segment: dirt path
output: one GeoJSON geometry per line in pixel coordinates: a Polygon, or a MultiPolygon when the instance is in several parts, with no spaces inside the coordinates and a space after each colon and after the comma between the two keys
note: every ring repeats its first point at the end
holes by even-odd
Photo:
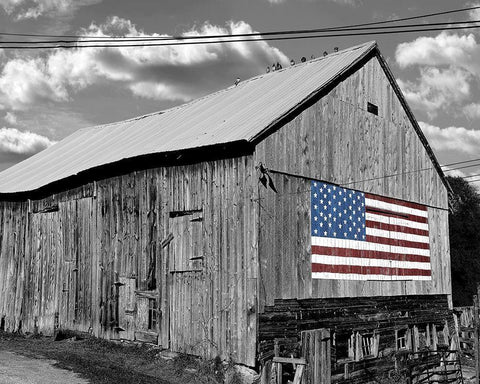
{"type": "Polygon", "coordinates": [[[57,368],[52,365],[58,363],[53,360],[41,360],[19,355],[15,353],[6,351],[0,351],[0,384],[63,384],[67,383],[76,384],[87,384],[90,382],[81,378],[75,373],[68,370],[57,368]]]}
{"type": "Polygon", "coordinates": [[[91,337],[69,337],[63,340],[57,341],[50,337],[27,337],[0,332],[0,384],[24,383],[29,384],[64,383],[119,384],[123,383],[142,384],[216,384],[222,382],[220,371],[213,362],[209,363],[203,363],[196,359],[186,356],[169,356],[153,346],[114,343],[91,337]]]}

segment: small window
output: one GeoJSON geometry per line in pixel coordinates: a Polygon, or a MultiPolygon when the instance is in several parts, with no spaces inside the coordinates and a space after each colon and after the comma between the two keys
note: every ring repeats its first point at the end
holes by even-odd
{"type": "Polygon", "coordinates": [[[362,357],[367,357],[376,355],[375,354],[375,339],[373,333],[368,333],[370,334],[362,334],[360,339],[362,352],[362,357]]]}
{"type": "Polygon", "coordinates": [[[157,303],[156,299],[149,299],[148,320],[148,329],[151,330],[156,330],[157,326],[157,303]]]}
{"type": "Polygon", "coordinates": [[[396,331],[396,344],[397,350],[403,350],[407,349],[408,345],[408,330],[406,329],[401,329],[396,331]]]}
{"type": "Polygon", "coordinates": [[[369,102],[367,104],[367,111],[375,115],[378,115],[378,106],[369,102]]]}

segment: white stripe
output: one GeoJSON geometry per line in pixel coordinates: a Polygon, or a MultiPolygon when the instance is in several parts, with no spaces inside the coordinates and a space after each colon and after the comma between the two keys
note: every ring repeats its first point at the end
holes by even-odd
{"type": "Polygon", "coordinates": [[[407,227],[411,228],[424,230],[428,231],[428,224],[424,223],[420,223],[413,221],[408,220],[399,218],[383,216],[382,215],[366,212],[366,220],[395,225],[407,227]]]}
{"type": "Polygon", "coordinates": [[[428,212],[400,205],[389,203],[383,201],[371,199],[369,198],[365,198],[365,204],[367,207],[371,207],[375,208],[388,210],[401,213],[424,217],[428,217],[428,212]]]}
{"type": "Polygon", "coordinates": [[[432,280],[432,276],[410,276],[388,275],[373,275],[351,274],[332,273],[326,272],[312,272],[312,279],[349,280],[381,280],[390,281],[394,280],[397,281],[414,280],[418,280],[427,281],[432,280]]]}
{"type": "Polygon", "coordinates": [[[394,246],[382,244],[375,243],[371,243],[366,241],[358,241],[354,240],[331,238],[325,237],[321,237],[311,236],[312,245],[317,246],[323,246],[339,248],[344,248],[361,250],[372,251],[388,252],[402,254],[411,254],[425,256],[430,256],[430,249],[424,249],[405,247],[394,246]]]}
{"type": "Polygon", "coordinates": [[[400,232],[390,231],[366,227],[366,234],[368,235],[381,237],[394,239],[411,241],[429,244],[429,236],[424,236],[411,234],[400,232]]]}
{"type": "Polygon", "coordinates": [[[372,267],[402,268],[405,269],[414,269],[431,270],[430,263],[422,262],[403,261],[393,260],[376,259],[352,257],[342,257],[327,255],[312,254],[312,263],[315,263],[331,265],[346,265],[372,267]]]}

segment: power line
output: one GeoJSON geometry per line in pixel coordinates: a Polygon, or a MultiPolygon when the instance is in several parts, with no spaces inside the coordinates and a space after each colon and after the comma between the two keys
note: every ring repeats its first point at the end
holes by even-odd
{"type": "Polygon", "coordinates": [[[472,159],[464,161],[457,162],[441,165],[439,166],[441,167],[445,167],[455,165],[467,163],[472,162],[480,161],[480,158],[475,158],[477,159],[472,159]]]}
{"type": "MultiPolygon", "coordinates": [[[[244,37],[256,37],[282,35],[294,35],[301,34],[322,33],[330,31],[339,31],[343,32],[356,31],[377,30],[377,31],[402,28],[411,28],[439,26],[443,26],[446,28],[453,25],[467,25],[480,23],[480,20],[445,22],[422,24],[413,24],[398,26],[391,25],[387,26],[363,28],[349,27],[342,27],[338,29],[331,28],[269,32],[261,33],[249,33],[229,35],[183,36],[174,36],[170,37],[160,36],[142,36],[138,37],[134,36],[122,37],[86,37],[79,40],[22,40],[0,41],[0,44],[73,44],[78,43],[82,44],[89,43],[106,43],[145,42],[168,41],[176,41],[183,42],[193,40],[201,40],[203,41],[223,39],[230,39],[244,37]]],[[[222,40],[222,42],[228,42],[231,40],[222,40]]],[[[260,39],[252,39],[252,41],[257,41],[260,39]]],[[[480,27],[480,25],[476,25],[473,27],[480,27]]]]}
{"type": "Polygon", "coordinates": [[[480,166],[480,162],[479,164],[467,165],[468,166],[457,167],[442,171],[445,172],[450,172],[455,170],[467,168],[471,167],[475,167],[480,166]]]}
{"type": "Polygon", "coordinates": [[[29,45],[7,46],[3,44],[9,44],[5,42],[0,42],[0,47],[4,49],[28,49],[32,50],[39,49],[61,49],[84,48],[119,48],[142,47],[175,46],[179,45],[220,44],[224,43],[247,42],[274,41],[320,38],[343,37],[392,34],[405,33],[430,32],[435,32],[447,30],[472,29],[480,28],[480,24],[474,26],[435,28],[422,28],[402,31],[402,30],[391,31],[371,32],[350,33],[318,35],[298,36],[276,37],[248,39],[242,39],[203,41],[181,41],[164,43],[142,44],[98,44],[82,45],[81,42],[75,42],[75,45],[69,45],[61,44],[55,45],[33,46],[29,45]]]}
{"type": "Polygon", "coordinates": [[[465,179],[469,178],[476,177],[480,176],[480,174],[473,174],[475,175],[470,175],[462,177],[465,179]]]}
{"type": "MultiPolygon", "coordinates": [[[[425,18],[456,13],[464,12],[472,10],[480,9],[480,6],[474,6],[472,7],[455,9],[451,10],[425,14],[415,16],[396,19],[365,23],[355,24],[317,29],[295,30],[257,32],[248,34],[226,35],[211,35],[212,38],[234,37],[257,36],[263,36],[283,34],[309,33],[329,31],[337,31],[346,30],[357,27],[367,27],[377,25],[388,24],[425,18]]],[[[34,37],[51,38],[64,38],[79,39],[83,38],[110,39],[114,38],[110,36],[73,35],[36,34],[1,32],[0,31],[0,36],[34,37]]],[[[205,36],[171,36],[164,39],[180,40],[200,38],[205,38],[205,36]]],[[[119,36],[114,39],[137,39],[137,37],[131,36],[119,36]]],[[[143,37],[138,37],[138,39],[145,38],[143,37]]],[[[426,24],[418,24],[422,26],[426,24]]]]}

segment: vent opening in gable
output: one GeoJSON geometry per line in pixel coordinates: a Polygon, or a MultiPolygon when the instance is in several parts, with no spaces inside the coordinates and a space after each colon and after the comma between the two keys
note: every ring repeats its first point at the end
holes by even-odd
{"type": "Polygon", "coordinates": [[[375,115],[378,115],[378,106],[369,102],[367,102],[367,111],[375,115]]]}

